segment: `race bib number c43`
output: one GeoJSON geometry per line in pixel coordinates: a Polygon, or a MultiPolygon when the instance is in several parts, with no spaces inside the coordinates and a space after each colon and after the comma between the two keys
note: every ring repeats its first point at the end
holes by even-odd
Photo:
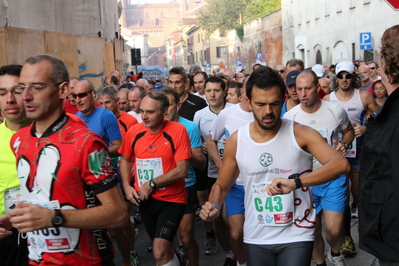
{"type": "Polygon", "coordinates": [[[163,171],[162,158],[160,158],[140,159],[136,158],[136,171],[138,182],[139,187],[140,187],[147,182],[159,176],[163,175],[163,171]]]}
{"type": "Polygon", "coordinates": [[[286,226],[293,222],[294,208],[294,199],[293,192],[283,195],[269,196],[266,191],[267,184],[261,183],[254,183],[252,186],[253,202],[253,206],[255,210],[255,217],[258,222],[258,225],[269,226],[286,226]]]}

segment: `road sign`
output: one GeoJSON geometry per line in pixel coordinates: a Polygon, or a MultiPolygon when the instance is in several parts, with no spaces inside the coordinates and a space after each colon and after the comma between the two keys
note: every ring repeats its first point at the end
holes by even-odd
{"type": "Polygon", "coordinates": [[[237,60],[236,63],[237,68],[238,67],[242,67],[242,61],[241,60],[237,60]]]}
{"type": "Polygon", "coordinates": [[[208,62],[206,65],[206,68],[210,68],[211,66],[208,62]]]}
{"type": "Polygon", "coordinates": [[[371,50],[372,48],[372,37],[371,32],[367,32],[365,33],[360,33],[360,50],[371,50]]]}
{"type": "Polygon", "coordinates": [[[385,0],[395,11],[399,11],[399,0],[385,0]]]}
{"type": "Polygon", "coordinates": [[[257,53],[256,56],[256,61],[259,61],[259,58],[264,55],[262,54],[264,53],[257,53]]]}

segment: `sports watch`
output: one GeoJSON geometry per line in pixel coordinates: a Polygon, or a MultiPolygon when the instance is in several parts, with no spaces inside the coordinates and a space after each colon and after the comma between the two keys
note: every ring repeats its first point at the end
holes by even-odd
{"type": "Polygon", "coordinates": [[[156,189],[156,183],[152,180],[149,181],[149,185],[152,189],[156,189]]]}
{"type": "Polygon", "coordinates": [[[63,215],[62,214],[60,210],[58,209],[54,209],[55,212],[52,218],[52,221],[53,227],[60,227],[64,221],[63,215]]]}
{"type": "Polygon", "coordinates": [[[300,177],[300,174],[293,174],[289,176],[288,179],[294,179],[296,185],[296,189],[298,189],[302,187],[302,183],[299,177],[300,177]]]}

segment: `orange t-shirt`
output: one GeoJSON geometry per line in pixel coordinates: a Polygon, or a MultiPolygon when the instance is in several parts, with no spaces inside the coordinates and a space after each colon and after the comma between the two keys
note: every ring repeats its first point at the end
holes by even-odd
{"type": "Polygon", "coordinates": [[[122,137],[124,136],[129,129],[129,128],[138,123],[137,119],[133,116],[123,111],[121,111],[121,113],[119,117],[117,118],[118,122],[118,123],[122,137]]]}
{"type": "MultiPolygon", "coordinates": [[[[159,133],[151,134],[142,122],[135,125],[128,130],[124,137],[119,153],[132,159],[135,171],[134,174],[134,186],[137,192],[143,184],[153,179],[170,171],[176,167],[176,162],[191,158],[191,149],[189,137],[184,126],[178,123],[171,121],[167,121],[164,127],[159,133]]],[[[152,192],[151,197],[158,200],[179,203],[186,203],[186,197],[185,182],[183,178],[163,188],[158,188],[152,192]]]]}

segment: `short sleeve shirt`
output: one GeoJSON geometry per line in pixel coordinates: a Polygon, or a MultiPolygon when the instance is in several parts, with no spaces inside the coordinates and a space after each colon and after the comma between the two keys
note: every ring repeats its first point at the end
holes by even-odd
{"type": "MultiPolygon", "coordinates": [[[[108,155],[108,148],[100,137],[87,128],[64,115],[59,118],[40,138],[35,136],[33,130],[34,125],[19,130],[12,138],[10,144],[16,158],[18,177],[21,184],[21,191],[23,200],[43,206],[57,203],[60,209],[85,209],[97,206],[96,194],[99,194],[117,185],[117,180],[110,166],[110,159],[108,155]],[[56,129],[52,133],[50,129],[56,129]]],[[[56,242],[53,241],[57,236],[54,228],[47,229],[46,246],[54,250],[59,247],[56,243],[62,243],[66,250],[59,252],[41,252],[42,244],[32,240],[33,235],[46,235],[43,230],[28,233],[29,251],[29,257],[34,266],[40,263],[51,264],[55,261],[61,261],[66,265],[97,265],[113,261],[113,252],[112,245],[106,230],[100,229],[93,230],[89,229],[65,228],[69,233],[69,245],[65,239],[60,239],[56,242]]]]}
{"type": "MultiPolygon", "coordinates": [[[[136,124],[125,134],[119,153],[132,159],[135,171],[134,186],[138,192],[140,188],[140,185],[152,179],[156,178],[160,168],[162,169],[161,174],[167,173],[176,167],[177,162],[191,158],[191,149],[189,137],[186,130],[183,125],[172,121],[166,121],[165,125],[161,131],[154,134],[150,133],[149,129],[145,127],[143,123],[136,124]]],[[[158,188],[151,193],[151,197],[158,200],[179,203],[186,203],[186,199],[185,182],[183,178],[163,188],[158,188]]]]}

